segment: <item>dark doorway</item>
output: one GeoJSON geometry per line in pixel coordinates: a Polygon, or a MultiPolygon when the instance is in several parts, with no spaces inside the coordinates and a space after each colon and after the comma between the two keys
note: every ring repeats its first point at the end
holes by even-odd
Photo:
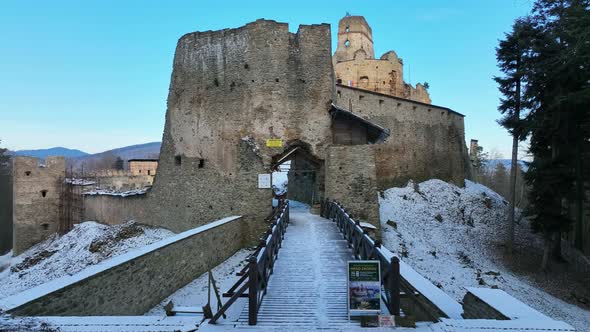
{"type": "Polygon", "coordinates": [[[281,172],[279,176],[275,173],[273,179],[285,178],[286,172],[287,183],[286,198],[311,205],[319,204],[323,196],[324,186],[324,175],[323,160],[318,159],[310,153],[306,145],[302,143],[296,143],[290,145],[283,153],[273,158],[275,172],[281,172]]]}

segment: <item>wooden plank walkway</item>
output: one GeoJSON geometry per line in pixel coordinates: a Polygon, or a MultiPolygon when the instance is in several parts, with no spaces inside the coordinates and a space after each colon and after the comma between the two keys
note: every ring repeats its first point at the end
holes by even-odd
{"type": "MultiPolygon", "coordinates": [[[[347,261],[352,259],[352,253],[343,239],[334,222],[311,214],[307,210],[291,209],[291,223],[287,229],[286,235],[276,263],[274,272],[270,279],[267,293],[262,302],[258,317],[258,326],[287,327],[298,327],[308,329],[339,329],[347,327],[359,327],[359,323],[355,321],[349,322],[347,314],[347,276],[347,261]]],[[[248,321],[248,305],[242,311],[238,321],[244,328],[248,321]]]]}

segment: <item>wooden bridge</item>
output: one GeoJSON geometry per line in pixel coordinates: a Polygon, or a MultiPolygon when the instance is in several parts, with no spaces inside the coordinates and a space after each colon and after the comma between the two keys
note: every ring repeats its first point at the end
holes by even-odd
{"type": "Polygon", "coordinates": [[[339,203],[327,201],[322,204],[322,217],[313,215],[306,210],[296,209],[290,212],[288,201],[283,201],[271,218],[271,226],[255,252],[249,259],[249,264],[238,274],[242,277],[224,296],[230,298],[225,304],[210,320],[209,324],[216,324],[232,305],[241,298],[248,297],[248,303],[244,307],[236,321],[237,326],[253,325],[279,327],[345,328],[359,325],[358,321],[349,321],[347,306],[347,262],[356,259],[377,259],[381,261],[383,290],[382,301],[385,305],[383,314],[400,315],[400,295],[399,260],[383,251],[379,243],[370,238],[360,226],[360,222],[354,220],[339,203]]]}

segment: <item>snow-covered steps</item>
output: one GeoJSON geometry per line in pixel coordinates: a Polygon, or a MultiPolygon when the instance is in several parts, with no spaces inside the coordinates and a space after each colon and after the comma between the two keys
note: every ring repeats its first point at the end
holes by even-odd
{"type": "MultiPolygon", "coordinates": [[[[310,213],[294,209],[291,213],[291,223],[288,229],[272,275],[269,282],[268,293],[264,296],[258,315],[258,327],[275,327],[296,328],[300,330],[313,329],[339,329],[347,327],[359,327],[358,322],[349,322],[347,314],[347,261],[352,259],[352,253],[333,222],[310,213]]],[[[248,321],[248,305],[242,311],[238,321],[244,328],[248,321]]]]}

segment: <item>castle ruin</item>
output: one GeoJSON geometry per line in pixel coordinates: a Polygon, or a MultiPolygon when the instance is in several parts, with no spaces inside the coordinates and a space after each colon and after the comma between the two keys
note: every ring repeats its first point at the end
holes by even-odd
{"type": "Polygon", "coordinates": [[[403,60],[392,50],[383,54],[379,59],[375,59],[373,44],[372,30],[363,16],[347,16],[339,20],[338,31],[338,40],[337,49],[333,57],[333,61],[336,79],[338,84],[349,86],[429,104],[431,100],[426,86],[419,83],[414,87],[403,81],[403,60]]]}
{"type": "MultiPolygon", "coordinates": [[[[347,16],[340,21],[336,54],[332,54],[330,25],[301,25],[296,33],[290,33],[287,24],[261,19],[239,28],[189,33],[179,38],[174,58],[160,158],[152,187],[148,192],[126,197],[84,196],[86,218],[111,224],[133,219],[141,223],[158,226],[181,232],[230,215],[242,215],[241,235],[254,241],[265,227],[264,220],[270,212],[273,193],[270,186],[260,186],[259,178],[268,176],[282,164],[290,160],[288,198],[315,204],[326,198],[336,199],[349,208],[355,217],[379,228],[378,191],[404,184],[409,180],[421,181],[435,177],[461,186],[469,175],[470,165],[464,138],[464,116],[448,108],[432,105],[425,89],[419,85],[414,89],[403,82],[402,63],[392,51],[379,60],[374,59],[371,29],[362,16],[347,16]],[[369,78],[365,84],[346,84],[349,81],[359,82],[362,75],[369,78]]],[[[20,172],[15,182],[15,199],[22,200],[18,191],[21,178],[20,172]]],[[[22,232],[22,218],[15,218],[15,234],[22,232]]],[[[23,168],[17,165],[15,172],[23,168]]]]}

